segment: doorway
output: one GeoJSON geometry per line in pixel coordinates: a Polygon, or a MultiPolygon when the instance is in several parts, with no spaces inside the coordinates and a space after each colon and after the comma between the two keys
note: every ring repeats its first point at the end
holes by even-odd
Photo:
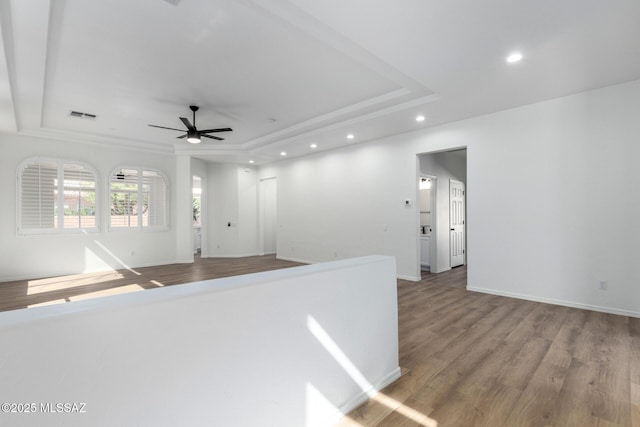
{"type": "Polygon", "coordinates": [[[432,259],[435,253],[431,246],[436,237],[436,228],[435,224],[436,214],[436,203],[437,177],[429,175],[421,175],[419,182],[419,192],[418,201],[419,208],[420,262],[421,271],[431,272],[431,266],[435,265],[432,259]]]}
{"type": "Polygon", "coordinates": [[[192,218],[194,255],[202,255],[202,181],[201,177],[197,176],[192,176],[192,218]]]}
{"type": "MultiPolygon", "coordinates": [[[[424,269],[426,274],[448,271],[457,266],[466,265],[468,259],[466,239],[466,196],[467,174],[467,148],[460,148],[444,151],[418,154],[417,186],[419,195],[419,184],[422,177],[437,177],[433,184],[435,192],[431,207],[431,216],[432,228],[430,246],[430,265],[428,270],[424,269]]],[[[422,235],[418,237],[417,268],[418,277],[422,277],[421,241],[422,235]]],[[[419,222],[418,232],[421,233],[422,229],[419,222]]],[[[415,215],[420,218],[420,209],[415,215]]]]}

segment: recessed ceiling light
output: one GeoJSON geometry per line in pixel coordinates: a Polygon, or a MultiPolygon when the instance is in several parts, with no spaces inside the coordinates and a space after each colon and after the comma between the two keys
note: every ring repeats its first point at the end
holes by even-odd
{"type": "Polygon", "coordinates": [[[351,139],[350,140],[355,138],[354,134],[348,134],[347,137],[347,139],[351,139]]]}
{"type": "Polygon", "coordinates": [[[279,154],[282,156],[286,156],[287,154],[287,153],[283,151],[279,154]]]}
{"type": "Polygon", "coordinates": [[[317,148],[317,144],[313,143],[311,145],[310,143],[310,148],[317,148]]]}
{"type": "Polygon", "coordinates": [[[423,122],[425,120],[425,116],[423,115],[418,115],[415,120],[418,122],[423,122]]]}
{"type": "Polygon", "coordinates": [[[249,160],[250,165],[251,164],[255,163],[254,160],[249,160]]]}
{"type": "Polygon", "coordinates": [[[522,60],[523,56],[522,54],[518,52],[514,52],[507,57],[506,61],[509,63],[513,63],[518,62],[521,60],[522,60]]]}

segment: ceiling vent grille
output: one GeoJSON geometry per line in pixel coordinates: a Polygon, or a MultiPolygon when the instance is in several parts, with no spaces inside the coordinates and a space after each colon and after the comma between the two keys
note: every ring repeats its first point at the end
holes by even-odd
{"type": "Polygon", "coordinates": [[[87,119],[95,119],[98,117],[94,114],[86,113],[72,110],[71,112],[70,110],[70,116],[75,117],[87,119]]]}
{"type": "Polygon", "coordinates": [[[180,0],[164,0],[165,2],[170,4],[174,6],[176,6],[182,1],[180,0]]]}

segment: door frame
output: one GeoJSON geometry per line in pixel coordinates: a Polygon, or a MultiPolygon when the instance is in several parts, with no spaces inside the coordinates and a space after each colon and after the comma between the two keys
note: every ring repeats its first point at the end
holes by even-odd
{"type": "MultiPolygon", "coordinates": [[[[416,153],[415,186],[415,200],[418,200],[419,190],[419,180],[421,176],[427,176],[431,174],[421,172],[420,156],[430,155],[461,150],[466,150],[466,154],[467,158],[465,168],[467,172],[466,176],[465,185],[465,261],[464,265],[468,265],[469,251],[468,239],[467,237],[468,231],[467,220],[469,208],[468,198],[466,196],[469,183],[468,164],[469,166],[469,150],[467,145],[459,145],[437,150],[416,153]]],[[[415,217],[415,255],[415,274],[416,280],[420,280],[421,275],[420,254],[420,243],[418,231],[419,223],[419,210],[418,203],[414,203],[415,217]]],[[[436,217],[434,220],[434,231],[432,231],[431,248],[432,253],[431,258],[431,264],[430,268],[433,269],[435,264],[436,273],[447,271],[452,267],[437,272],[439,259],[438,254],[438,233],[437,228],[440,223],[436,217]]],[[[441,181],[447,178],[439,177],[441,181]]],[[[449,230],[448,219],[446,225],[449,230]]]]}
{"type": "Polygon", "coordinates": [[[207,208],[208,201],[207,194],[207,181],[206,177],[193,173],[191,180],[192,193],[193,191],[193,182],[196,177],[200,179],[200,230],[201,228],[200,257],[203,258],[208,257],[208,244],[207,219],[208,215],[207,208]]]}

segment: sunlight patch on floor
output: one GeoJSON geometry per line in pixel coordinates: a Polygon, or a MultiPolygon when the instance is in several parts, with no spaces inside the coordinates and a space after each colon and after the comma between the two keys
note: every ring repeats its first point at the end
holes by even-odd
{"type": "Polygon", "coordinates": [[[108,272],[106,273],[84,274],[61,276],[57,277],[33,280],[28,281],[27,295],[32,295],[65,289],[117,280],[124,278],[124,276],[117,272],[108,272]]]}
{"type": "Polygon", "coordinates": [[[140,291],[145,289],[139,285],[135,284],[123,286],[118,287],[95,292],[88,293],[71,297],[69,297],[69,301],[77,301],[81,300],[94,298],[99,297],[122,294],[140,291]]]}
{"type": "Polygon", "coordinates": [[[363,425],[357,422],[348,416],[346,414],[338,423],[333,426],[334,427],[364,427],[363,425]]]}
{"type": "Polygon", "coordinates": [[[29,305],[28,304],[27,308],[32,308],[41,307],[49,305],[59,304],[67,302],[65,299],[58,299],[56,300],[48,301],[40,303],[29,305]]]}
{"type": "Polygon", "coordinates": [[[422,426],[429,427],[437,427],[438,423],[424,414],[378,391],[366,378],[320,324],[311,315],[307,315],[307,326],[313,335],[359,387],[368,395],[370,399],[381,404],[415,422],[422,426]]]}
{"type": "Polygon", "coordinates": [[[437,427],[438,425],[437,421],[414,409],[380,392],[369,397],[371,399],[386,406],[396,412],[417,423],[422,426],[429,427],[437,427]]]}

